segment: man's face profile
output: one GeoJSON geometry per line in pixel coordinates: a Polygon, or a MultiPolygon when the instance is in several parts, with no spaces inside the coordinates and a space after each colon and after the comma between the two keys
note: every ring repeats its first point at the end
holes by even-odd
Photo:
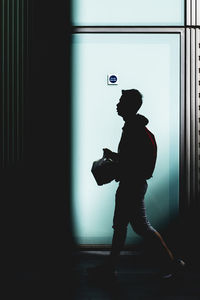
{"type": "Polygon", "coordinates": [[[124,116],[124,113],[125,115],[127,109],[126,106],[126,100],[124,96],[122,95],[119,100],[118,104],[116,105],[117,107],[117,109],[116,109],[119,116],[124,116]]]}

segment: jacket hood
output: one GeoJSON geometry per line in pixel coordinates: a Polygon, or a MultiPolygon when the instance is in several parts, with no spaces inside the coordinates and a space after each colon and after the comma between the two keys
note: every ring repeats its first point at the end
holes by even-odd
{"type": "Polygon", "coordinates": [[[125,122],[124,127],[122,127],[122,129],[135,127],[139,128],[140,127],[145,127],[149,122],[147,118],[142,115],[138,114],[136,114],[133,119],[127,120],[125,122]]]}
{"type": "Polygon", "coordinates": [[[149,121],[145,116],[138,114],[137,114],[135,118],[136,119],[134,120],[142,126],[146,126],[149,122],[149,121]]]}

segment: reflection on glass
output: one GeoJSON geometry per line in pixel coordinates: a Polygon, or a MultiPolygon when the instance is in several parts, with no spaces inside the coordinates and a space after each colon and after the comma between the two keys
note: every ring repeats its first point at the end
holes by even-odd
{"type": "MultiPolygon", "coordinates": [[[[137,88],[143,95],[143,106],[139,112],[147,117],[150,121],[148,127],[155,135],[158,145],[158,159],[153,178],[148,181],[149,187],[146,196],[147,213],[153,226],[158,229],[167,224],[178,212],[179,188],[179,104],[180,76],[179,72],[180,44],[180,34],[90,34],[78,35],[73,35],[73,125],[73,140],[72,144],[73,150],[73,214],[75,234],[78,243],[95,244],[110,243],[112,235],[112,221],[114,205],[114,196],[118,184],[115,182],[99,187],[96,183],[90,170],[93,162],[102,156],[102,148],[106,147],[116,152],[124,121],[116,114],[116,105],[123,89],[137,88]],[[117,74],[118,84],[108,84],[108,78],[110,74],[117,74]]],[[[127,243],[137,242],[139,238],[129,227],[127,243]]]]}
{"type": "Polygon", "coordinates": [[[178,26],[184,25],[184,0],[117,0],[113,1],[103,0],[72,0],[72,20],[73,24],[78,26],[113,25],[126,25],[128,26],[133,25],[140,26],[145,25],[152,26],[156,25],[167,26],[173,25],[178,26]]]}

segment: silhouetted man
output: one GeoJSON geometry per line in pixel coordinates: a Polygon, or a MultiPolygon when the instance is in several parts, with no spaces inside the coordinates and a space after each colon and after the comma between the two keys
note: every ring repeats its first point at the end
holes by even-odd
{"type": "Polygon", "coordinates": [[[130,223],[134,231],[145,239],[151,246],[153,245],[157,248],[163,259],[163,264],[169,267],[163,276],[170,277],[175,267],[183,266],[184,262],[180,260],[175,260],[173,254],[169,249],[161,236],[151,225],[147,219],[144,202],[144,198],[147,188],[147,179],[151,178],[154,170],[157,153],[157,146],[154,136],[146,127],[148,120],[143,116],[137,113],[142,104],[142,96],[138,90],[133,89],[129,90],[122,90],[122,95],[117,106],[117,114],[122,117],[125,122],[120,142],[118,148],[118,153],[113,152],[107,148],[103,149],[105,157],[110,158],[115,161],[118,166],[118,171],[116,175],[116,181],[119,181],[119,186],[116,193],[114,217],[113,220],[113,228],[114,230],[110,255],[104,264],[87,270],[91,276],[102,276],[102,278],[114,278],[117,259],[123,247],[125,242],[128,224],[130,223]]]}

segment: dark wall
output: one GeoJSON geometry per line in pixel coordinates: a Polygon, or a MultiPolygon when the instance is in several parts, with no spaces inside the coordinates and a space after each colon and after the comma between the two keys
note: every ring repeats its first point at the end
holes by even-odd
{"type": "Polygon", "coordinates": [[[59,276],[69,267],[71,260],[72,238],[70,216],[70,203],[69,199],[70,191],[69,179],[70,119],[70,106],[69,102],[70,96],[70,39],[69,35],[70,29],[70,6],[68,2],[63,0],[52,1],[44,0],[29,0],[29,34],[28,38],[29,48],[27,67],[27,87],[25,101],[25,122],[24,155],[23,160],[19,166],[7,169],[1,172],[3,180],[3,197],[6,208],[5,226],[7,231],[6,244],[6,263],[9,269],[18,274],[24,271],[39,272],[41,277],[47,278],[53,276],[59,276]]]}
{"type": "Polygon", "coordinates": [[[67,156],[69,149],[69,119],[70,115],[69,102],[70,93],[69,70],[70,57],[69,54],[69,6],[65,0],[56,1],[56,6],[54,1],[32,1],[31,18],[30,55],[30,86],[29,90],[30,108],[30,122],[29,155],[29,160],[33,171],[32,178],[33,203],[36,201],[35,211],[39,210],[40,226],[37,228],[42,242],[44,251],[41,265],[48,269],[52,263],[57,268],[65,265],[64,259],[67,255],[67,247],[69,247],[69,240],[70,236],[69,227],[69,202],[68,175],[69,169],[67,156]]]}

